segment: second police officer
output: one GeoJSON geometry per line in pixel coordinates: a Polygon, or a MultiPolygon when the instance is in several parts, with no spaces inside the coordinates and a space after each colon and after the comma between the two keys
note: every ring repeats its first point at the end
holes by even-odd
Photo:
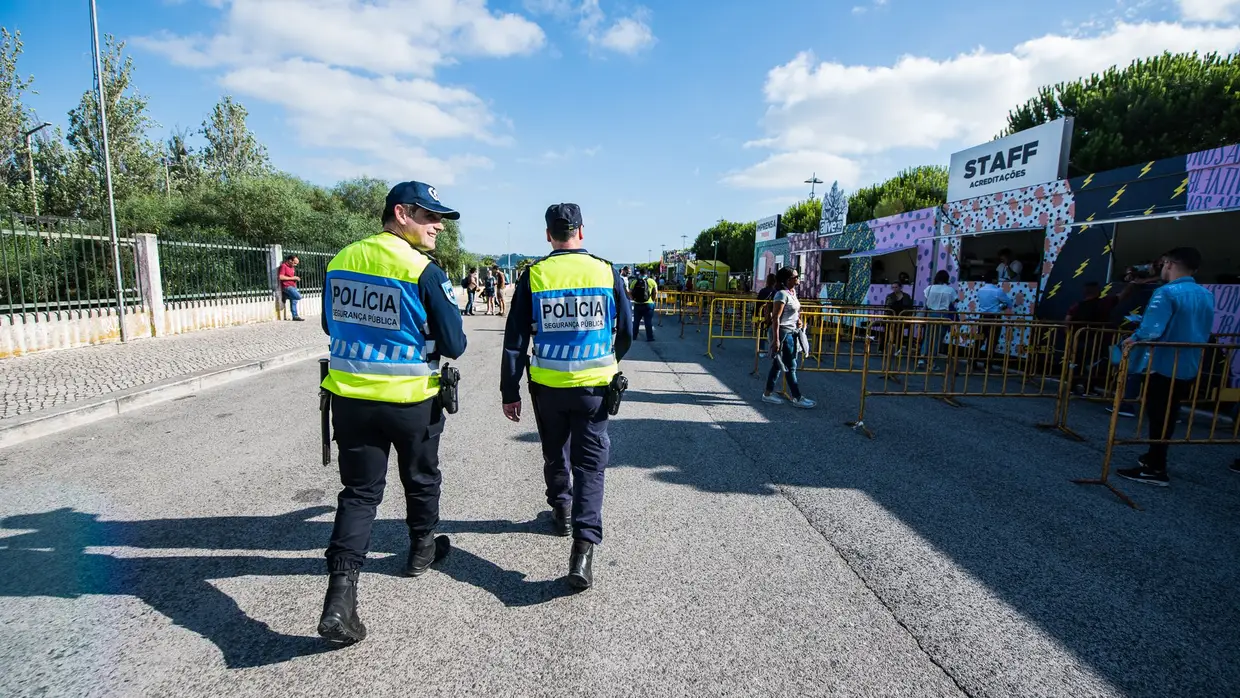
{"type": "Polygon", "coordinates": [[[330,543],[326,552],[329,581],[318,633],[332,642],[349,643],[364,639],[367,631],[357,612],[357,578],[370,546],[373,523],[385,490],[390,450],[394,447],[406,504],[406,524],[412,541],[404,573],[412,577],[424,573],[435,559],[441,480],[438,451],[445,423],[444,405],[440,397],[440,357],[458,358],[467,348],[461,317],[450,279],[430,256],[445,219],[458,219],[461,214],[441,204],[434,188],[418,181],[396,184],[388,194],[382,216],[383,232],[346,246],[328,265],[324,297],[324,327],[330,336],[329,372],[322,386],[331,393],[332,422],[338,447],[341,489],[330,543]]]}
{"type": "Polygon", "coordinates": [[[519,385],[527,366],[532,406],[543,452],[547,502],[553,509],[553,523],[559,536],[573,535],[567,582],[577,589],[593,586],[592,562],[594,546],[602,542],[602,511],[605,469],[609,458],[608,413],[609,388],[618,374],[618,363],[631,346],[632,312],[624,281],[610,263],[586,252],[580,208],[574,203],[552,204],[545,213],[547,239],[554,251],[528,269],[517,282],[506,327],[501,372],[502,411],[509,420],[519,422],[523,411],[519,385]]]}

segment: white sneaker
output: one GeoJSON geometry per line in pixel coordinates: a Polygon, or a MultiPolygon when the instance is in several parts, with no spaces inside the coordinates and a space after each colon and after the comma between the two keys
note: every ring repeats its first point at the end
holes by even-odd
{"type": "Polygon", "coordinates": [[[784,399],[780,395],[772,393],[773,394],[762,394],[762,401],[771,404],[784,404],[784,399]]]}
{"type": "Polygon", "coordinates": [[[816,402],[813,400],[802,396],[801,398],[791,401],[791,406],[803,409],[811,409],[816,406],[816,402]]]}

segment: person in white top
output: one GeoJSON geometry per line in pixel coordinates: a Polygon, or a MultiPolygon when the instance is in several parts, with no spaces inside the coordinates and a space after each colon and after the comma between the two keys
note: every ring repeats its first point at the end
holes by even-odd
{"type": "Polygon", "coordinates": [[[998,252],[999,262],[1000,262],[996,270],[998,275],[998,281],[1001,283],[1007,281],[1020,281],[1023,268],[1022,263],[1018,260],[1013,259],[1011,249],[1005,248],[998,252]]]}
{"type": "Polygon", "coordinates": [[[781,373],[786,374],[786,381],[794,407],[809,409],[815,407],[816,402],[801,395],[797,375],[798,360],[800,353],[801,323],[799,315],[801,307],[796,290],[799,279],[799,272],[793,267],[783,267],[776,273],[776,292],[772,298],[769,311],[772,328],[770,344],[772,363],[762,400],[772,404],[780,404],[784,401],[779,395],[774,394],[775,384],[781,373]]]}
{"type": "Polygon", "coordinates": [[[935,275],[933,283],[924,290],[925,302],[925,308],[930,311],[949,311],[957,298],[957,292],[949,283],[950,276],[946,270],[939,270],[935,275]]]}
{"type": "MultiPolygon", "coordinates": [[[[929,319],[950,318],[953,308],[958,296],[957,291],[949,284],[950,276],[946,270],[939,270],[935,275],[933,284],[924,290],[926,314],[929,319]]],[[[929,356],[931,347],[935,347],[935,354],[939,345],[939,338],[945,334],[947,328],[939,323],[928,327],[923,334],[922,356],[929,356]]],[[[918,365],[924,365],[926,359],[919,360],[918,365]]]]}

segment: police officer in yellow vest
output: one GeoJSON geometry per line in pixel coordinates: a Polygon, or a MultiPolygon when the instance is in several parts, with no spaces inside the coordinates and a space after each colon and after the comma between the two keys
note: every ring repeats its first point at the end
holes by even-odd
{"type": "Polygon", "coordinates": [[[583,247],[583,226],[579,206],[567,203],[550,206],[546,213],[546,237],[555,251],[529,268],[517,281],[505,334],[501,376],[503,410],[506,418],[518,423],[522,414],[520,380],[528,365],[532,405],[543,452],[547,502],[552,508],[552,521],[556,534],[573,537],[567,582],[579,590],[593,585],[592,565],[593,547],[601,542],[604,472],[609,459],[608,412],[603,402],[607,387],[617,373],[619,361],[631,346],[632,311],[623,280],[610,263],[589,254],[583,247]]]}
{"type": "Polygon", "coordinates": [[[446,419],[439,395],[439,358],[459,358],[467,346],[452,282],[430,256],[445,219],[458,219],[461,214],[441,204],[434,188],[422,182],[405,182],[391,188],[382,215],[383,232],[346,246],[327,266],[324,299],[324,329],[330,336],[330,371],[322,386],[332,393],[332,416],[342,485],[331,539],[326,554],[330,582],[317,632],[332,642],[349,643],[364,639],[367,632],[356,611],[358,574],[370,546],[372,525],[385,488],[390,448],[394,448],[406,502],[406,521],[412,543],[404,572],[415,577],[425,572],[436,557],[435,529],[439,521],[440,475],[438,450],[446,419]]]}

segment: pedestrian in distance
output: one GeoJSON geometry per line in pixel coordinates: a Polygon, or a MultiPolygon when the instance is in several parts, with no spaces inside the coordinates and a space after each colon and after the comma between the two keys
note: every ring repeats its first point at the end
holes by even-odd
{"type": "Polygon", "coordinates": [[[495,280],[495,297],[496,305],[498,310],[497,315],[501,317],[505,316],[506,308],[505,291],[508,284],[507,276],[497,263],[492,268],[492,273],[495,280]]]}
{"type": "MultiPolygon", "coordinates": [[[[1137,342],[1207,343],[1210,339],[1215,309],[1215,298],[1210,290],[1198,284],[1193,277],[1201,265],[1201,253],[1194,248],[1184,247],[1171,250],[1162,257],[1161,277],[1165,284],[1154,291],[1137,330],[1123,344],[1130,347],[1137,342]]],[[[1150,440],[1168,440],[1172,437],[1181,406],[1192,394],[1202,363],[1203,349],[1160,347],[1156,344],[1151,348],[1144,397],[1150,440]]],[[[1168,443],[1151,443],[1146,454],[1139,457],[1137,467],[1116,470],[1119,475],[1130,480],[1160,486],[1168,486],[1167,463],[1168,443]]]]}
{"type": "Polygon", "coordinates": [[[462,285],[466,293],[467,301],[463,314],[470,316],[475,315],[475,302],[480,283],[478,276],[478,269],[475,267],[470,267],[462,285]]]}
{"type": "Polygon", "coordinates": [[[656,302],[657,288],[654,281],[648,277],[644,270],[638,269],[634,277],[629,283],[628,292],[629,298],[632,302],[633,314],[633,330],[632,335],[635,341],[639,335],[640,327],[643,320],[646,326],[646,340],[650,342],[654,341],[653,324],[654,311],[656,302]]]}
{"type": "Polygon", "coordinates": [[[482,273],[483,299],[486,303],[486,308],[485,315],[490,316],[495,314],[495,299],[496,283],[492,268],[483,268],[482,273]]]}
{"type": "Polygon", "coordinates": [[[605,473],[610,450],[608,405],[623,388],[617,365],[631,346],[632,313],[623,278],[610,263],[588,253],[584,246],[584,229],[579,206],[569,203],[550,205],[545,214],[547,239],[553,252],[527,269],[517,281],[506,326],[500,384],[504,416],[519,423],[523,407],[520,392],[521,375],[528,370],[528,387],[543,454],[547,504],[552,508],[552,526],[557,535],[573,537],[566,582],[580,591],[594,585],[592,568],[594,547],[602,542],[602,512],[605,473]]]}
{"type": "Polygon", "coordinates": [[[816,406],[816,402],[803,396],[800,391],[797,371],[802,339],[800,313],[801,306],[796,290],[799,279],[799,272],[794,267],[783,267],[776,274],[776,292],[772,298],[771,313],[772,326],[770,344],[771,366],[762,398],[764,402],[781,405],[784,401],[781,396],[774,393],[776,383],[782,374],[786,377],[787,386],[792,398],[792,406],[803,409],[810,409],[816,406]]]}
{"type": "Polygon", "coordinates": [[[296,273],[296,268],[301,262],[296,254],[288,254],[277,270],[278,281],[280,282],[282,299],[289,301],[293,321],[304,321],[299,312],[299,302],[302,298],[297,285],[301,278],[296,273]]]}
{"type": "Polygon", "coordinates": [[[433,186],[414,181],[397,184],[388,194],[382,216],[383,232],[346,246],[328,265],[325,285],[323,323],[330,340],[329,371],[321,386],[331,393],[332,425],[339,451],[340,491],[333,530],[326,554],[329,581],[318,633],[332,642],[345,644],[364,640],[367,631],[356,610],[359,573],[369,549],[376,510],[383,497],[391,448],[396,450],[399,475],[405,493],[406,521],[411,543],[403,571],[407,576],[418,577],[449,549],[446,536],[437,542],[441,480],[439,446],[446,422],[440,382],[440,357],[457,358],[467,349],[461,314],[450,279],[431,256],[445,219],[458,220],[461,214],[441,203],[433,186]]]}

